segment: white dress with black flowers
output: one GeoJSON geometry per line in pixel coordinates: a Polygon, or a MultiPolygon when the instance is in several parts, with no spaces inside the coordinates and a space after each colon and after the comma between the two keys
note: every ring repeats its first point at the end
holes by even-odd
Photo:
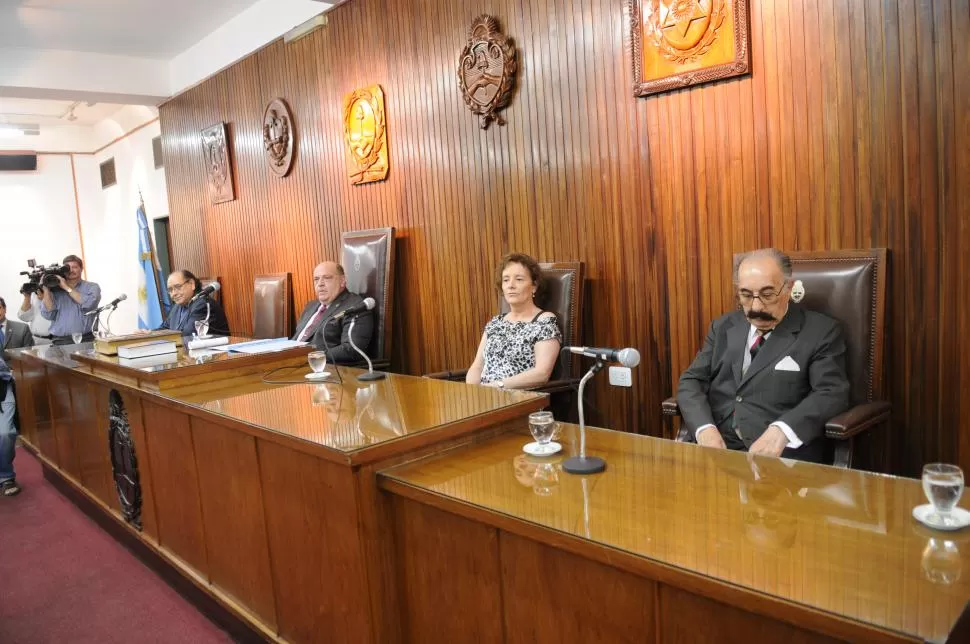
{"type": "Polygon", "coordinates": [[[561,333],[554,315],[545,315],[541,312],[534,320],[521,322],[507,320],[504,315],[495,316],[486,324],[485,331],[486,341],[484,353],[484,363],[481,379],[482,384],[504,380],[536,367],[534,344],[545,340],[556,339],[562,342],[561,333]]]}

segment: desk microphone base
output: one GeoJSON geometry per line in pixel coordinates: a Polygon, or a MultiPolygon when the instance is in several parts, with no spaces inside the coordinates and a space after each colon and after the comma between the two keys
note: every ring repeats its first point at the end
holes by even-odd
{"type": "Polygon", "coordinates": [[[362,374],[356,378],[359,381],[367,382],[381,380],[386,378],[386,374],[383,372],[376,371],[362,374]]]}
{"type": "Polygon", "coordinates": [[[565,460],[562,465],[563,470],[572,474],[591,474],[603,472],[606,468],[606,464],[604,460],[597,457],[589,456],[584,458],[576,456],[565,460]]]}

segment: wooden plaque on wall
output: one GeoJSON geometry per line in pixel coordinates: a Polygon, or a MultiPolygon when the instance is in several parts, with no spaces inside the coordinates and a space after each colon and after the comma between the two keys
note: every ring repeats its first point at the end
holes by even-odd
{"type": "Polygon", "coordinates": [[[295,132],[292,115],[286,103],[282,99],[278,98],[270,102],[264,111],[263,120],[263,143],[270,169],[276,176],[285,177],[291,169],[293,161],[295,132]]]}
{"type": "Polygon", "coordinates": [[[750,66],[748,16],[748,0],[628,0],[630,20],[635,96],[641,96],[668,91],[707,82],[747,74],[750,66]]]}
{"type": "Polygon", "coordinates": [[[386,120],[383,89],[378,85],[357,90],[346,96],[343,117],[344,123],[348,173],[352,184],[357,185],[386,179],[389,169],[386,120]]]}
{"type": "Polygon", "coordinates": [[[470,29],[467,42],[460,56],[457,75],[462,96],[470,110],[479,117],[480,127],[485,130],[493,120],[501,125],[506,124],[498,112],[509,104],[513,94],[517,67],[516,52],[512,39],[502,33],[497,20],[493,16],[481,15],[474,20],[470,29]]]}
{"type": "Polygon", "coordinates": [[[228,142],[227,125],[223,122],[205,129],[201,133],[207,180],[210,195],[211,203],[216,204],[234,200],[234,188],[228,142]]]}

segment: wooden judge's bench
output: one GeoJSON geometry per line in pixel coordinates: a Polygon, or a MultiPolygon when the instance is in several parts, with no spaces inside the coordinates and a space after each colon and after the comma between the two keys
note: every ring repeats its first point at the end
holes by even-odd
{"type": "Polygon", "coordinates": [[[382,381],[357,382],[357,369],[340,368],[341,382],[307,382],[304,349],[256,356],[195,355],[183,350],[168,364],[138,368],[78,346],[13,350],[6,355],[16,377],[22,440],[42,461],[46,477],[236,637],[277,642],[970,642],[970,535],[932,532],[911,520],[911,507],[924,501],[918,481],[724,452],[601,429],[589,432],[590,451],[607,459],[606,473],[580,478],[561,471],[561,461],[577,449],[577,428],[563,425],[563,454],[543,460],[523,455],[528,414],[547,405],[546,396],[393,374],[382,381]]]}

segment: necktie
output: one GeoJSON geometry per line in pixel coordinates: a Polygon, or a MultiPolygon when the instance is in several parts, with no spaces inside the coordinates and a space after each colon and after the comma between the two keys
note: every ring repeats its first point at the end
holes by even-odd
{"type": "Polygon", "coordinates": [[[755,339],[750,348],[750,353],[752,363],[753,362],[764,343],[766,338],[766,335],[758,333],[755,339]]]}
{"type": "Polygon", "coordinates": [[[309,333],[314,327],[322,316],[326,308],[326,305],[321,305],[306,325],[298,338],[298,341],[306,341],[311,334],[309,333]]]}
{"type": "Polygon", "coordinates": [[[3,326],[4,325],[0,324],[0,348],[1,350],[4,346],[5,340],[5,336],[3,326]]]}

